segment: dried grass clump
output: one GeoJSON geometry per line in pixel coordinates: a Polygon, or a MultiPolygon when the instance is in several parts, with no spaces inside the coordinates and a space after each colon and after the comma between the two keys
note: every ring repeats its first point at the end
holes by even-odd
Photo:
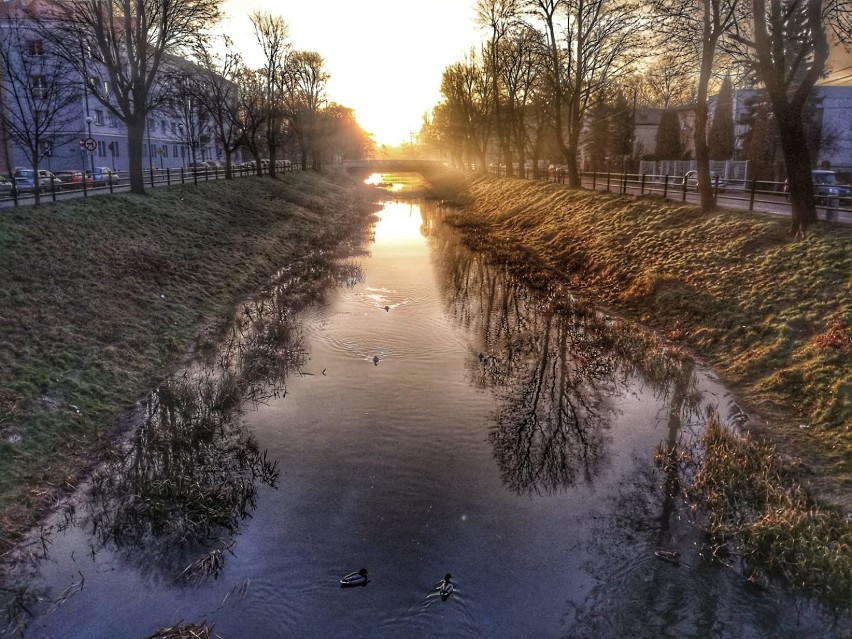
{"type": "MultiPolygon", "coordinates": [[[[840,353],[847,355],[852,355],[852,325],[845,325],[841,319],[837,318],[830,322],[825,332],[821,333],[812,339],[812,343],[818,348],[833,349],[840,353]]],[[[852,318],[849,323],[852,324],[852,318]]]]}
{"type": "Polygon", "coordinates": [[[852,525],[838,510],[819,505],[797,481],[789,466],[779,458],[773,446],[749,436],[739,437],[711,418],[702,441],[703,455],[695,451],[685,454],[689,461],[686,465],[695,471],[685,491],[695,510],[707,514],[704,523],[714,557],[729,553],[741,556],[747,576],[754,581],[778,576],[803,594],[815,598],[835,611],[852,612],[852,525]]]}
{"type": "Polygon", "coordinates": [[[153,634],[145,639],[210,639],[214,637],[212,626],[208,626],[205,621],[200,624],[195,624],[181,625],[165,628],[160,628],[153,634]]]}
{"type": "Polygon", "coordinates": [[[181,576],[186,581],[192,583],[200,583],[211,577],[217,579],[219,575],[224,568],[225,561],[224,554],[222,549],[214,549],[201,557],[186,567],[181,576]]]}

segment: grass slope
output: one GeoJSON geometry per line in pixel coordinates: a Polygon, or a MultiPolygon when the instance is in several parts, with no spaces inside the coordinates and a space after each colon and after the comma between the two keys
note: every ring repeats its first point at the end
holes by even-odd
{"type": "Polygon", "coordinates": [[[723,209],[705,216],[695,206],[659,200],[569,189],[561,185],[533,181],[432,175],[436,196],[461,205],[450,219],[464,231],[470,244],[495,250],[532,282],[543,286],[556,277],[616,310],[650,325],[709,360],[719,373],[768,420],[760,431],[785,451],[803,459],[821,493],[852,510],[852,236],[849,229],[818,224],[803,240],[791,240],[786,219],[723,209]]]}
{"type": "Polygon", "coordinates": [[[239,297],[262,286],[276,270],[313,251],[332,248],[373,210],[362,190],[344,176],[295,173],[278,180],[251,178],[153,190],[144,197],[125,195],[76,200],[46,206],[0,210],[0,552],[11,545],[19,531],[62,490],[71,488],[100,441],[112,437],[106,427],[182,359],[202,328],[229,316],[239,297]]]}

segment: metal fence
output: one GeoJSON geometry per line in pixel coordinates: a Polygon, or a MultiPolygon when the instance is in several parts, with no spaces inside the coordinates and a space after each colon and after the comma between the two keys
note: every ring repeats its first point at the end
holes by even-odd
{"type": "MultiPolygon", "coordinates": [[[[580,172],[582,187],[587,189],[642,196],[659,197],[680,202],[700,203],[700,195],[694,181],[685,178],[683,174],[594,172],[580,172]]],[[[784,182],[749,180],[725,180],[717,173],[711,186],[714,198],[718,205],[728,208],[765,212],[782,215],[790,215],[791,209],[784,182]]],[[[832,221],[852,222],[852,198],[817,197],[818,212],[824,219],[832,221]]],[[[567,173],[564,166],[552,166],[547,169],[528,167],[519,170],[516,166],[512,173],[517,177],[562,183],[566,183],[567,173]]],[[[507,176],[505,166],[490,167],[490,173],[499,176],[507,176]]]]}
{"type": "MultiPolygon", "coordinates": [[[[49,180],[47,184],[40,183],[40,201],[55,201],[129,191],[129,172],[114,172],[115,178],[105,179],[99,184],[90,179],[81,180],[80,182],[64,183],[55,188],[49,180]]],[[[224,166],[211,167],[150,168],[143,171],[145,185],[154,188],[179,184],[197,184],[201,182],[225,179],[226,172],[224,166]]],[[[20,192],[12,185],[7,185],[5,191],[0,194],[0,207],[32,206],[35,202],[35,195],[31,192],[20,192]]],[[[244,163],[232,167],[232,177],[240,177],[259,175],[255,163],[244,163]]],[[[275,165],[278,173],[301,170],[301,164],[280,161],[275,165]]],[[[260,174],[269,174],[269,166],[262,164],[260,174]]]]}

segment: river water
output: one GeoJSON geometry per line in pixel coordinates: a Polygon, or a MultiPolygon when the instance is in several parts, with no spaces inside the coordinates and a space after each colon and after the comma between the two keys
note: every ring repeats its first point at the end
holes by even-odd
{"type": "Polygon", "coordinates": [[[386,202],[366,253],[357,258],[362,276],[334,289],[299,318],[307,359],[287,381],[286,391],[245,413],[246,425],[281,470],[277,486],[259,485],[252,514],[240,525],[217,578],[189,584],[178,579],[186,564],[163,564],[143,549],[133,552],[94,542],[85,517],[51,536],[45,559],[34,564],[31,590],[43,597],[25,637],[140,638],[175,623],[209,621],[222,638],[431,637],[831,637],[834,631],[817,613],[775,589],[749,585],[734,567],[709,566],[697,554],[702,540],[679,503],[660,489],[665,480],[653,463],[659,443],[681,443],[694,439],[709,408],[732,420],[743,418],[732,397],[710,373],[643,332],[582,307],[562,293],[537,294],[462,246],[435,203],[386,202]],[[340,577],[366,567],[370,581],[365,587],[341,589],[340,577]],[[450,572],[456,589],[445,601],[433,589],[450,572]],[[681,552],[681,565],[661,561],[653,552],[660,548],[681,552]]]}

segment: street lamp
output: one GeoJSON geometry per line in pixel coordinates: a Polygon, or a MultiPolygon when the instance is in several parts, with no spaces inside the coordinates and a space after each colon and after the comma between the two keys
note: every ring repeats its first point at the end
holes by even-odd
{"type": "MultiPolygon", "coordinates": [[[[92,135],[91,126],[93,119],[90,115],[85,115],[85,121],[87,128],[87,135],[88,139],[92,139],[92,135]]],[[[93,177],[94,175],[94,160],[93,151],[87,151],[89,155],[90,159],[90,166],[93,177]]]]}

